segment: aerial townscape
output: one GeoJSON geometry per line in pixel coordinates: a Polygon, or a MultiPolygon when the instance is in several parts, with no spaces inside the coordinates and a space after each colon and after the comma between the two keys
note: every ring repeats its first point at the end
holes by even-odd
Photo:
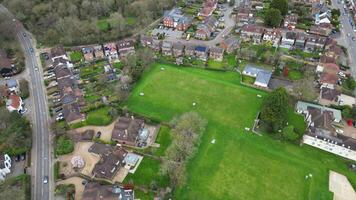
{"type": "Polygon", "coordinates": [[[90,0],[0,0],[0,199],[29,200],[249,200],[356,200],[356,0],[90,0]]]}

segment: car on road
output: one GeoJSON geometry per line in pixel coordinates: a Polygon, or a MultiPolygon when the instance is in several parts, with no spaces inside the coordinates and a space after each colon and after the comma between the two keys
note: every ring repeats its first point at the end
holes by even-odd
{"type": "Polygon", "coordinates": [[[44,176],[43,181],[44,184],[47,184],[48,182],[48,176],[44,176]]]}
{"type": "Polygon", "coordinates": [[[352,35],[349,33],[347,33],[347,36],[350,37],[352,35]]]}
{"type": "Polygon", "coordinates": [[[356,39],[353,35],[352,40],[353,41],[355,41],[356,39]]]}
{"type": "Polygon", "coordinates": [[[27,36],[26,33],[23,33],[23,36],[26,37],[27,36]]]}
{"type": "Polygon", "coordinates": [[[39,68],[35,67],[35,71],[38,71],[38,69],[39,68]]]}

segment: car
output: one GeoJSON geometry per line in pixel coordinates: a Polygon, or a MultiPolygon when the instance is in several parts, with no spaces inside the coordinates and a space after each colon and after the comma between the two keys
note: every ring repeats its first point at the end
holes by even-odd
{"type": "Polygon", "coordinates": [[[25,114],[27,112],[27,108],[23,109],[18,112],[21,114],[25,114]]]}
{"type": "Polygon", "coordinates": [[[350,37],[352,35],[349,33],[347,33],[347,36],[350,37]]]}
{"type": "Polygon", "coordinates": [[[17,20],[14,18],[11,20],[14,22],[17,20]]]}
{"type": "Polygon", "coordinates": [[[352,123],[354,128],[356,128],[356,121],[352,121],[354,122],[352,123]]]}
{"type": "Polygon", "coordinates": [[[47,184],[48,182],[48,176],[44,176],[43,181],[44,184],[47,184]]]}
{"type": "Polygon", "coordinates": [[[31,49],[29,49],[32,54],[34,51],[32,47],[29,48],[31,49]]]}
{"type": "Polygon", "coordinates": [[[96,138],[100,138],[101,136],[101,132],[99,131],[98,133],[97,131],[96,138]]]}
{"type": "Polygon", "coordinates": [[[26,33],[23,33],[23,36],[26,37],[27,36],[26,33]]]}
{"type": "Polygon", "coordinates": [[[56,116],[56,121],[59,121],[64,119],[64,117],[62,116],[58,116],[57,118],[56,116]]]}
{"type": "Polygon", "coordinates": [[[58,112],[62,110],[64,108],[60,107],[58,108],[57,109],[56,107],[55,112],[58,112]]]}
{"type": "Polygon", "coordinates": [[[20,161],[20,155],[16,155],[14,159],[16,163],[17,162],[20,161]]]}
{"type": "Polygon", "coordinates": [[[25,154],[21,154],[20,157],[21,161],[24,161],[26,158],[26,154],[24,153],[25,154]]]}
{"type": "Polygon", "coordinates": [[[38,71],[38,69],[39,68],[35,67],[35,71],[38,71]]]}
{"type": "Polygon", "coordinates": [[[356,39],[353,35],[352,40],[353,41],[355,41],[356,39]]]}

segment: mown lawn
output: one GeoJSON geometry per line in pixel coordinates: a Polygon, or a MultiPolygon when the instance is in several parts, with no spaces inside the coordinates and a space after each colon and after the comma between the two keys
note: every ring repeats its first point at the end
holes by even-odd
{"type": "Polygon", "coordinates": [[[110,124],[112,120],[112,117],[108,114],[110,109],[109,107],[104,107],[97,109],[90,112],[87,115],[85,123],[88,125],[93,125],[102,126],[110,124]]]}
{"type": "Polygon", "coordinates": [[[293,70],[293,69],[289,71],[288,74],[288,78],[292,80],[298,80],[303,78],[303,73],[301,71],[295,70],[293,70]]]}
{"type": "Polygon", "coordinates": [[[168,185],[169,179],[167,176],[161,176],[159,171],[160,169],[160,161],[147,157],[144,157],[135,173],[131,175],[131,173],[127,175],[123,183],[127,183],[131,182],[136,185],[140,186],[144,185],[149,187],[150,185],[154,184],[158,187],[164,187],[168,185]]]}
{"type": "MultiPolygon", "coordinates": [[[[160,70],[161,64],[156,64],[150,71],[145,74],[133,91],[126,104],[130,110],[158,120],[169,121],[172,117],[188,111],[196,111],[208,121],[207,129],[202,138],[201,145],[197,154],[189,163],[187,167],[188,175],[187,183],[174,191],[175,199],[238,199],[293,200],[298,199],[302,200],[309,199],[332,199],[332,195],[328,190],[328,170],[334,170],[346,175],[355,186],[356,182],[356,174],[347,171],[346,160],[308,146],[300,146],[275,140],[266,134],[259,136],[244,130],[245,127],[252,127],[263,100],[256,95],[266,96],[265,92],[240,85],[240,79],[239,74],[232,72],[218,72],[193,68],[175,67],[164,65],[165,70],[160,70]],[[304,175],[313,173],[313,178],[306,180],[304,175]],[[211,139],[216,139],[215,144],[211,144],[211,139]],[[144,92],[145,96],[140,96],[139,92],[144,92]],[[191,106],[194,101],[197,106],[191,106]]],[[[149,182],[146,176],[141,176],[140,182],[145,183],[149,182]]],[[[139,169],[144,170],[141,165],[139,169]]],[[[139,176],[138,172],[135,176],[139,176]]]]}
{"type": "Polygon", "coordinates": [[[84,58],[82,52],[78,51],[73,51],[75,52],[70,53],[70,60],[75,63],[75,62],[79,62],[80,61],[84,58]]]}

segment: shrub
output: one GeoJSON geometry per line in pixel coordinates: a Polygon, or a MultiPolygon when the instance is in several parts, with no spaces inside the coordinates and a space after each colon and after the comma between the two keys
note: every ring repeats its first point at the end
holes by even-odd
{"type": "Polygon", "coordinates": [[[62,155],[70,153],[74,150],[74,143],[69,137],[65,136],[61,135],[63,136],[59,136],[56,140],[56,146],[55,150],[57,155],[62,155]]]}

